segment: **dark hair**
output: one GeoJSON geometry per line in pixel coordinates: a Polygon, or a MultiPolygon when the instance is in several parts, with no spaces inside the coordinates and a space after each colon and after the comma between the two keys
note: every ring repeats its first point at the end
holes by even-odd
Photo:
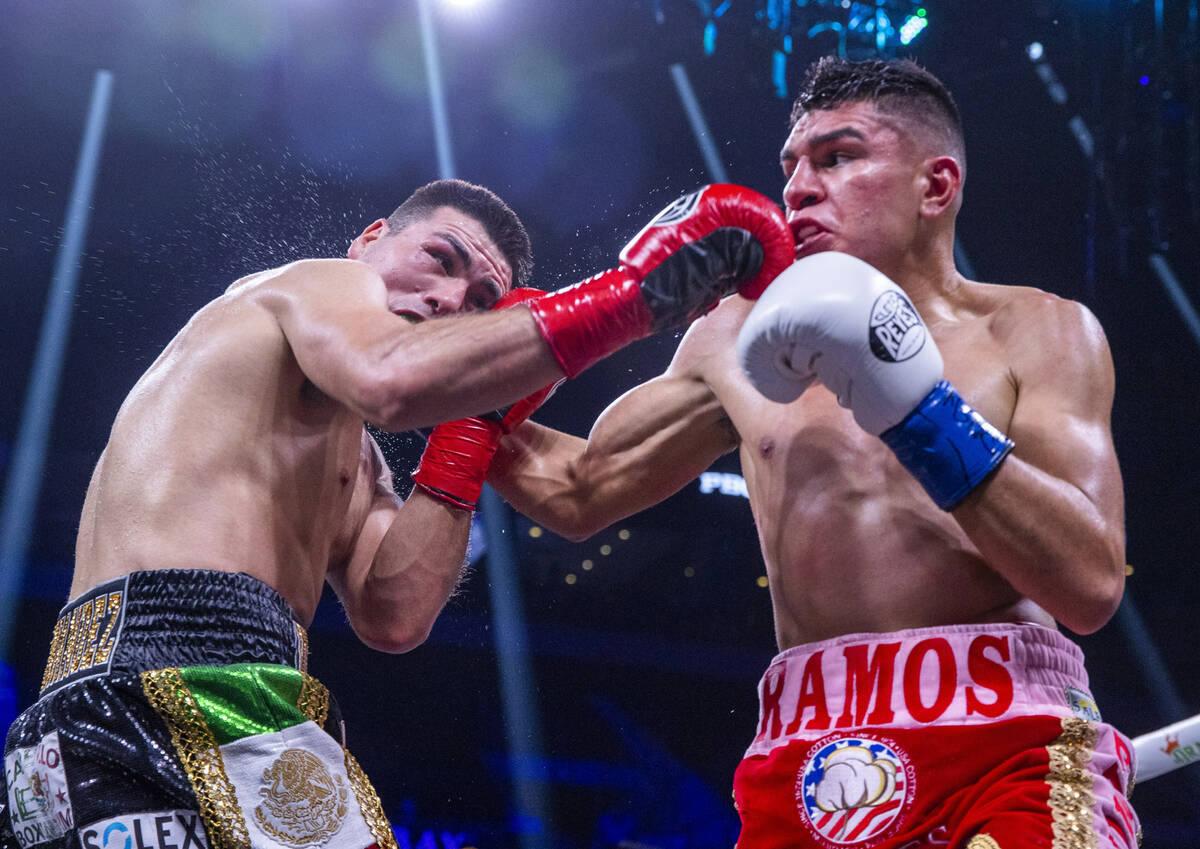
{"type": "Polygon", "coordinates": [[[396,233],[414,221],[442,207],[450,207],[465,213],[478,221],[509,263],[513,273],[513,287],[522,285],[528,281],[533,265],[531,243],[523,224],[512,209],[494,193],[487,188],[458,179],[445,179],[429,183],[415,190],[387,219],[390,232],[396,233]]]}
{"type": "Polygon", "coordinates": [[[950,92],[937,77],[911,60],[903,59],[854,61],[835,56],[824,56],[809,66],[790,115],[789,131],[802,116],[809,112],[836,108],[848,103],[869,102],[881,111],[903,115],[925,127],[939,130],[965,169],[965,146],[960,112],[950,92]]]}

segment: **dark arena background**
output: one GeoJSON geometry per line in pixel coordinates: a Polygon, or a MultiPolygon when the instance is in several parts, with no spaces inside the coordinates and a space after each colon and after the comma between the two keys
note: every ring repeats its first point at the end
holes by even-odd
{"type": "MultiPolygon", "coordinates": [[[[124,394],[189,316],[241,274],[304,257],[343,255],[349,239],[423,183],[448,173],[492,187],[522,215],[535,244],[535,286],[556,289],[612,265],[620,247],[664,204],[705,182],[732,181],[780,198],[779,150],[801,70],[820,54],[912,56],[948,83],[964,114],[970,174],[958,227],[958,268],[976,280],[1037,286],[1088,305],[1106,328],[1116,367],[1115,437],[1127,498],[1128,591],[1118,615],[1097,634],[1080,638],[1103,717],[1134,738],[1200,713],[1200,532],[1200,247],[1200,13],[1196,0],[929,0],[925,3],[800,0],[480,0],[474,4],[421,0],[0,0],[0,357],[0,461],[5,487],[0,621],[6,641],[0,709],[3,726],[36,697],[52,624],[69,591],[76,528],[87,482],[124,394]]],[[[339,697],[351,747],[376,785],[402,848],[711,849],[733,846],[738,832],[730,779],[757,723],[756,682],[775,650],[768,590],[736,453],[669,500],[579,544],[560,539],[494,501],[477,516],[470,575],[424,645],[403,656],[363,648],[328,593],[311,628],[311,671],[339,697]]],[[[638,342],[563,386],[535,418],[581,436],[609,401],[666,366],[679,334],[638,342]]],[[[1148,848],[1200,847],[1200,767],[1184,766],[1134,789],[1148,848]]],[[[402,492],[422,447],[415,434],[381,436],[402,492]]],[[[1200,733],[1166,742],[1181,765],[1200,758],[1200,733]]]]}

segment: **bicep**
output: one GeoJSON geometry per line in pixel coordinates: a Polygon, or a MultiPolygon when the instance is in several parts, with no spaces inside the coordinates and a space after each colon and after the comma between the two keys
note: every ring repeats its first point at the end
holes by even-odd
{"type": "Polygon", "coordinates": [[[355,605],[356,589],[369,570],[384,538],[400,513],[402,503],[392,487],[392,475],[380,447],[364,427],[361,434],[360,452],[353,492],[342,519],[342,526],[331,557],[327,580],[350,612],[355,605]]]}

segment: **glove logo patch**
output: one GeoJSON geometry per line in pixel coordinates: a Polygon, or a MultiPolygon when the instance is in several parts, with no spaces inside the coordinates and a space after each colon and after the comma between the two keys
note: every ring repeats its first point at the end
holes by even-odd
{"type": "Polygon", "coordinates": [[[877,358],[886,362],[899,362],[911,358],[923,348],[927,336],[927,332],[917,312],[904,296],[894,291],[888,291],[879,296],[872,307],[870,319],[869,342],[871,350],[877,358]]]}
{"type": "Polygon", "coordinates": [[[834,735],[814,744],[808,759],[797,775],[795,790],[796,804],[811,835],[825,849],[873,845],[900,824],[899,820],[911,805],[915,796],[915,771],[907,756],[894,741],[887,738],[853,737],[834,735]]]}
{"type": "Polygon", "coordinates": [[[647,228],[673,225],[690,217],[697,207],[704,189],[680,197],[665,208],[647,225],[647,228]]]}

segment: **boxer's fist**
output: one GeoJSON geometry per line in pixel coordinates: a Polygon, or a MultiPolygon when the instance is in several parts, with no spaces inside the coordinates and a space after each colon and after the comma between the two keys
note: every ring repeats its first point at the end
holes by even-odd
{"type": "MultiPolygon", "coordinates": [[[[561,379],[504,409],[440,424],[432,430],[418,466],[412,474],[413,481],[431,495],[453,506],[468,510],[475,510],[489,468],[502,436],[511,432],[537,410],[559,385],[561,379]]],[[[520,286],[498,299],[493,309],[504,309],[518,303],[531,302],[545,295],[543,291],[520,286]]]]}
{"type": "Polygon", "coordinates": [[[939,351],[912,304],[900,288],[871,266],[847,254],[824,252],[798,260],[772,283],[751,311],[740,331],[737,346],[739,362],[749,381],[768,399],[779,402],[795,400],[816,377],[832,392],[866,432],[878,435],[941,508],[949,511],[996,468],[1013,447],[1013,443],[967,404],[948,381],[942,380],[943,363],[939,351]]]}
{"type": "Polygon", "coordinates": [[[800,259],[783,272],[763,294],[744,323],[738,339],[739,364],[753,385],[767,398],[781,403],[796,399],[816,376],[847,407],[864,430],[877,435],[904,419],[941,379],[943,366],[939,350],[904,292],[884,275],[858,258],[835,252],[824,252],[800,259]]]}
{"type": "Polygon", "coordinates": [[[539,300],[530,306],[537,325],[566,374],[571,377],[616,350],[655,331],[683,325],[708,311],[723,297],[740,289],[748,297],[755,297],[792,259],[795,246],[781,211],[767,198],[743,187],[723,184],[705,187],[682,198],[663,210],[620,252],[620,266],[539,300]]]}
{"type": "Polygon", "coordinates": [[[630,269],[641,282],[641,290],[658,323],[655,329],[694,320],[735,289],[743,296],[754,300],[794,258],[794,241],[781,211],[770,199],[745,187],[729,184],[712,184],[680,198],[663,210],[624,247],[619,256],[622,267],[630,269]]]}

